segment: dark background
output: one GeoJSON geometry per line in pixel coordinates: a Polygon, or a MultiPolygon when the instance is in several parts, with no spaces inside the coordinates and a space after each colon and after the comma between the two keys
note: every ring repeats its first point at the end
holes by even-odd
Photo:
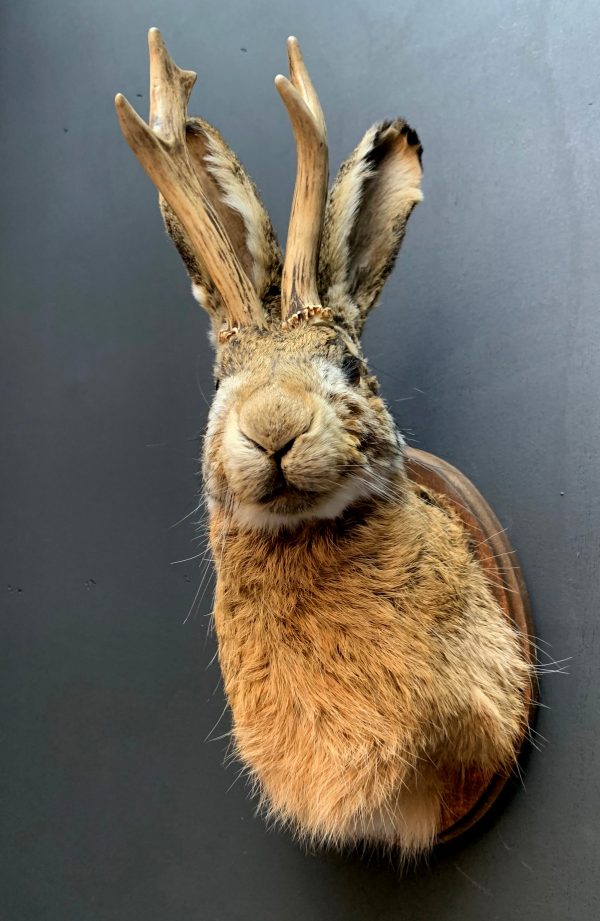
{"type": "Polygon", "coordinates": [[[0,57],[2,84],[2,289],[1,356],[2,614],[2,921],[252,921],[429,919],[586,921],[599,916],[598,539],[600,467],[598,252],[600,237],[600,14],[596,0],[406,2],[402,0],[203,2],[196,0],[21,0],[3,6],[0,57]],[[549,741],[531,758],[524,784],[487,832],[402,877],[384,862],[306,853],[256,818],[235,765],[223,768],[226,740],[204,741],[228,730],[212,636],[207,637],[212,585],[195,605],[202,559],[171,565],[201,552],[196,514],[172,528],[197,503],[197,457],[212,387],[206,320],[191,298],[185,273],[163,233],[153,189],[119,133],[111,101],[119,89],[148,116],[146,29],[158,24],[177,63],[200,73],[191,108],[219,126],[256,180],[283,239],[296,166],[290,128],[271,78],[286,66],[284,37],[298,34],[328,119],[333,169],[375,119],[403,114],[419,131],[425,148],[425,200],[413,217],[400,263],[368,328],[366,347],[400,424],[417,444],[453,462],[474,479],[508,528],[529,582],[539,634],[555,658],[571,657],[568,676],[546,677],[538,729],[549,741]]]}

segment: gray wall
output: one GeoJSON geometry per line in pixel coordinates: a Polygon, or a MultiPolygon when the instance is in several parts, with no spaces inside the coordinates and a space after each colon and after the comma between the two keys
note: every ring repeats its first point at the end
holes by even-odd
{"type": "Polygon", "coordinates": [[[2,11],[2,289],[1,362],[2,564],[3,848],[1,921],[114,921],[372,919],[547,919],[582,921],[599,916],[598,552],[600,415],[599,384],[599,15],[597,0],[407,2],[403,0],[203,2],[196,0],[18,0],[2,11]],[[222,768],[226,741],[203,741],[227,730],[212,636],[206,639],[211,590],[194,606],[202,560],[170,565],[199,552],[195,515],[171,528],[195,504],[198,443],[212,389],[205,320],[190,298],[185,274],[162,231],[153,190],[118,132],[111,99],[120,89],[147,114],[146,28],[159,24],[178,63],[200,71],[193,107],[222,129],[257,181],[283,238],[295,169],[291,133],[271,77],[285,66],[284,38],[298,34],[328,117],[334,166],[375,119],[401,113],[417,127],[425,146],[425,200],[413,217],[401,261],[369,326],[366,347],[400,423],[418,444],[443,456],[468,473],[492,503],[518,549],[531,590],[539,635],[556,658],[571,657],[570,675],[546,677],[538,729],[549,741],[530,759],[525,782],[487,832],[402,877],[383,861],[305,853],[256,819],[236,767],[222,768]]]}

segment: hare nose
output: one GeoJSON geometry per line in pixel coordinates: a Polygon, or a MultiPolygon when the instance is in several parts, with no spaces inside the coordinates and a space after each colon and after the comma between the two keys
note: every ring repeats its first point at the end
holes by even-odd
{"type": "Polygon", "coordinates": [[[279,393],[277,395],[264,393],[247,401],[242,408],[239,417],[239,429],[243,436],[254,444],[257,448],[271,456],[279,467],[284,458],[291,450],[297,439],[308,431],[312,422],[312,409],[304,400],[279,393]]]}
{"type": "Polygon", "coordinates": [[[273,444],[272,439],[264,439],[266,444],[250,436],[240,426],[240,430],[246,439],[252,443],[257,448],[261,451],[270,455],[279,468],[284,457],[292,449],[297,437],[305,432],[300,433],[287,441],[280,447],[274,449],[271,445],[273,444]]]}
{"type": "Polygon", "coordinates": [[[289,438],[287,434],[281,434],[279,438],[273,438],[269,433],[258,433],[253,429],[251,435],[240,423],[240,430],[243,436],[255,446],[256,448],[272,457],[279,468],[285,456],[290,452],[298,437],[303,434],[308,430],[309,425],[301,431],[289,438]]]}

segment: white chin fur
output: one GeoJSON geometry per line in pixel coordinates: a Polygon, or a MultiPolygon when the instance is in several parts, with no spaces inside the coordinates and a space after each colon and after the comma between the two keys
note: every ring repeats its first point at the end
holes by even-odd
{"type": "MultiPolygon", "coordinates": [[[[315,506],[300,513],[288,514],[273,512],[254,503],[238,503],[232,513],[232,518],[245,529],[267,531],[272,533],[287,529],[293,529],[306,521],[325,520],[335,520],[351,505],[357,501],[378,495],[378,490],[371,485],[368,480],[355,478],[350,482],[342,485],[331,495],[315,506]]],[[[391,466],[402,467],[402,460],[398,457],[398,463],[391,466]]],[[[213,501],[209,499],[209,508],[213,501]]]]}

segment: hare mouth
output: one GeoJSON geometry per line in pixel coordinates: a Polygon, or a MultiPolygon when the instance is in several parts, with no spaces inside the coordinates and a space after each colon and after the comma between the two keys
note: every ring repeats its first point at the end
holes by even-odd
{"type": "Polygon", "coordinates": [[[316,493],[298,489],[286,483],[278,483],[261,497],[258,502],[264,509],[283,514],[305,511],[316,504],[323,497],[316,493]]]}
{"type": "Polygon", "coordinates": [[[250,503],[241,502],[233,507],[233,516],[244,528],[262,530],[274,533],[280,530],[295,528],[308,521],[332,520],[340,516],[349,505],[370,495],[371,491],[367,483],[357,478],[353,478],[342,482],[328,494],[301,491],[292,487],[278,487],[250,503]]]}

